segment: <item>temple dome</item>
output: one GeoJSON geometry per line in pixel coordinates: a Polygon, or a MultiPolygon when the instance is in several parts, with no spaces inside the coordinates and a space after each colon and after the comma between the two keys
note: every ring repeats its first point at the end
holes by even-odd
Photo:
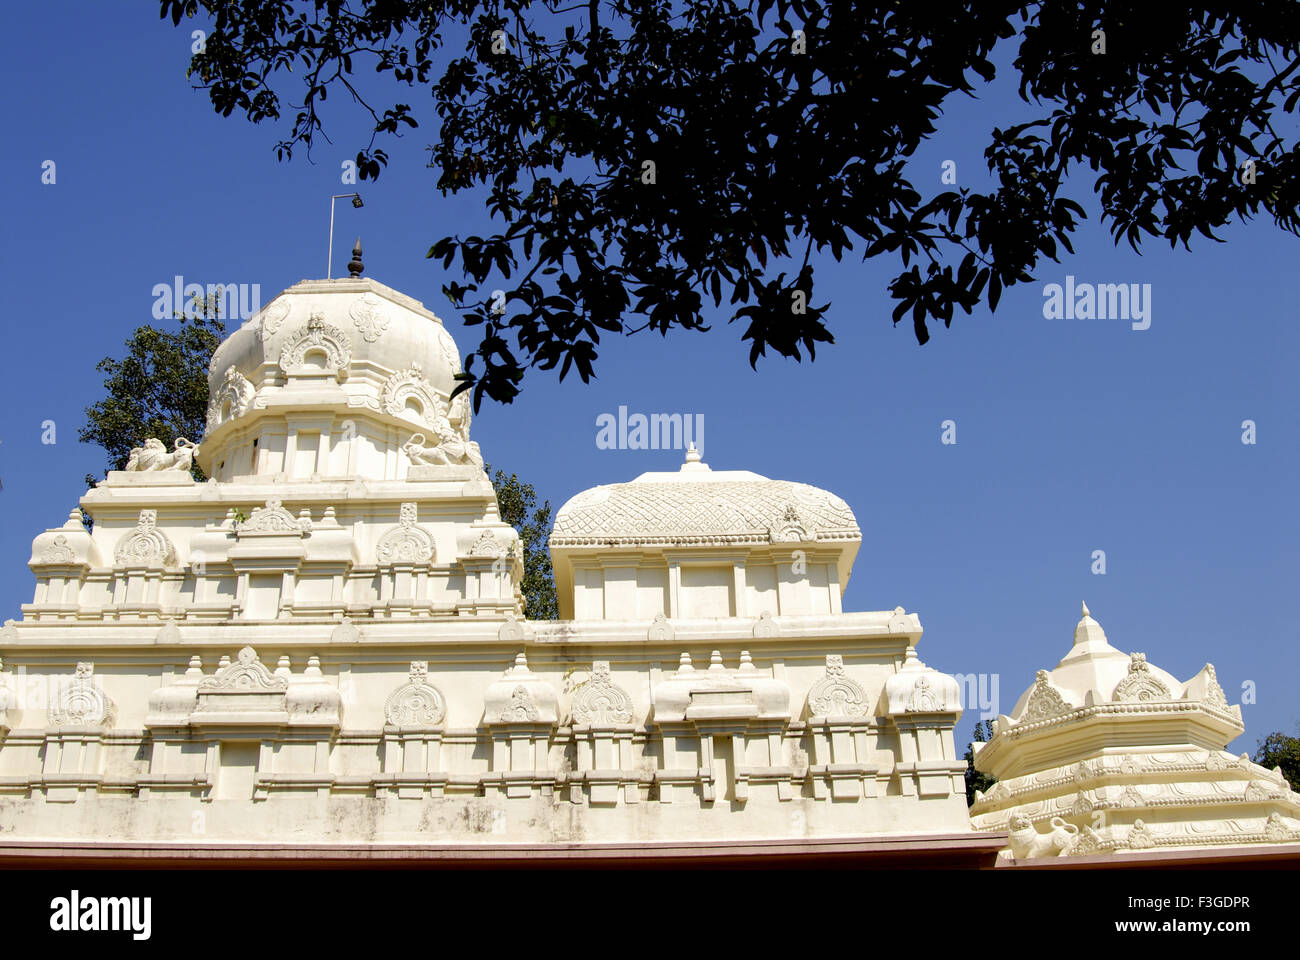
{"type": "Polygon", "coordinates": [[[572,497],[557,512],[550,545],[572,547],[595,544],[626,546],[648,544],[718,544],[793,543],[820,541],[861,542],[861,533],[851,508],[839,497],[809,484],[771,479],[748,471],[712,471],[692,446],[679,472],[645,472],[631,481],[594,487],[572,497]]]}
{"type": "Polygon", "coordinates": [[[287,387],[314,387],[322,400],[329,389],[341,390],[348,406],[404,420],[418,427],[432,426],[439,414],[467,435],[469,412],[468,393],[450,402],[456,374],[462,370],[458,348],[438,317],[418,302],[368,277],[330,280],[303,280],[282,292],[222,342],[213,355],[209,369],[209,406],[207,439],[220,438],[227,424],[238,421],[251,410],[265,408],[270,397],[287,387]]]}
{"type": "Polygon", "coordinates": [[[1075,629],[1073,645],[1065,657],[1051,671],[1040,671],[1036,680],[1019,698],[1009,717],[1016,722],[1028,719],[1029,707],[1036,694],[1047,689],[1039,698],[1050,697],[1053,691],[1060,696],[1063,705],[1073,709],[1119,699],[1149,699],[1176,700],[1184,697],[1188,687],[1166,671],[1147,662],[1144,653],[1127,654],[1110,645],[1099,623],[1092,618],[1085,603],[1082,609],[1083,614],[1075,629]]]}

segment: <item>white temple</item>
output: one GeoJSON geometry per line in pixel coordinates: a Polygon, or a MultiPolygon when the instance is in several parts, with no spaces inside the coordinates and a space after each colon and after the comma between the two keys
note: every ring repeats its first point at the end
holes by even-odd
{"type": "Polygon", "coordinates": [[[976,830],[1008,830],[1009,844],[1004,856],[1016,859],[1088,855],[1145,856],[1162,851],[1190,851],[1286,844],[1300,841],[1300,795],[1292,791],[1279,769],[1268,770],[1223,748],[1244,731],[1240,707],[1229,704],[1211,663],[1185,683],[1148,661],[1144,653],[1125,654],[1111,645],[1085,604],[1070,650],[1052,671],[1042,669],[1008,715],[998,716],[990,742],[976,745],[975,767],[999,779],[987,794],[978,794],[970,812],[976,830]]]}
{"type": "Polygon", "coordinates": [[[693,451],[683,467],[581,492],[559,510],[551,543],[562,621],[522,620],[520,540],[502,519],[471,430],[468,394],[450,399],[460,355],[440,320],[418,302],[368,278],[298,282],[229,336],[212,357],[208,427],[200,445],[142,442],[130,465],[89,490],[66,522],[35,537],[30,566],[38,581],[33,601],[0,631],[0,831],[6,842],[147,845],[219,850],[225,845],[520,845],[542,852],[563,844],[667,845],[892,838],[896,849],[997,849],[1004,841],[972,831],[952,731],[960,713],[956,682],[916,658],[921,626],[915,613],[842,611],[841,600],[862,536],[850,507],[824,490],[741,471],[711,471],[693,451]],[[191,480],[191,457],[211,479],[191,480]]]}

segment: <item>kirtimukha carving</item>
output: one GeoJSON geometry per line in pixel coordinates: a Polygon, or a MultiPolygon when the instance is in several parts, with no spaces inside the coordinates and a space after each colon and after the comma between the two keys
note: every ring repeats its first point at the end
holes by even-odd
{"type": "Polygon", "coordinates": [[[240,535],[255,533],[277,533],[298,534],[309,533],[313,527],[310,518],[296,518],[282,506],[282,501],[275,499],[268,499],[264,507],[255,509],[248,518],[239,525],[238,530],[240,535]]]}
{"type": "Polygon", "coordinates": [[[1027,722],[1042,720],[1069,713],[1071,708],[1063,699],[1060,694],[1051,684],[1046,670],[1038,670],[1036,674],[1035,689],[1028,702],[1023,718],[1027,722]]]}
{"type": "Polygon", "coordinates": [[[401,727],[424,727],[435,726],[441,723],[446,713],[445,699],[439,690],[428,681],[428,661],[411,661],[409,681],[390,694],[385,703],[385,718],[389,724],[401,727]]]}
{"type": "Polygon", "coordinates": [[[351,360],[351,343],[346,333],[325,321],[320,311],[312,313],[307,324],[288,337],[283,344],[278,363],[280,369],[287,373],[299,372],[309,354],[322,353],[325,359],[325,369],[343,373],[351,360]]]}
{"type": "Polygon", "coordinates": [[[59,564],[76,562],[76,553],[69,544],[65,535],[59,533],[54,539],[43,551],[40,560],[44,564],[59,564]]]}
{"type": "Polygon", "coordinates": [[[119,541],[115,550],[115,562],[121,566],[162,566],[174,564],[176,558],[174,548],[169,538],[156,528],[157,512],[153,509],[144,509],[140,511],[137,527],[119,541]]]}
{"type": "Polygon", "coordinates": [[[147,438],[141,447],[132,448],[124,470],[132,472],[149,472],[176,471],[188,473],[192,469],[194,457],[198,451],[198,446],[183,437],[176,439],[173,452],[168,452],[162,441],[156,438],[147,438]]]}
{"type": "Polygon", "coordinates": [[[227,367],[220,387],[210,400],[207,413],[207,429],[211,431],[225,421],[243,416],[251,407],[256,391],[252,384],[232,364],[227,367]]]}
{"type": "Polygon", "coordinates": [[[1151,675],[1145,654],[1134,652],[1131,656],[1128,675],[1121,680],[1114,690],[1113,700],[1119,702],[1130,701],[1139,702],[1170,699],[1169,687],[1151,675]]]}
{"type": "Polygon", "coordinates": [[[813,684],[808,693],[809,715],[820,717],[840,717],[859,718],[868,715],[869,705],[864,688],[854,680],[845,675],[842,655],[827,655],[825,675],[813,684]]]}
{"type": "Polygon", "coordinates": [[[424,563],[433,560],[435,552],[435,545],[432,536],[416,524],[417,506],[415,502],[401,503],[399,517],[399,526],[385,534],[377,546],[377,561],[382,564],[403,563],[424,563]]]}
{"type": "Polygon", "coordinates": [[[290,311],[290,302],[288,298],[281,297],[272,302],[263,312],[260,328],[260,338],[264,342],[277,333],[290,311]]]}
{"type": "Polygon", "coordinates": [[[380,403],[383,410],[394,416],[405,417],[413,414],[418,422],[435,425],[438,417],[445,415],[445,405],[426,378],[420,363],[412,363],[410,367],[389,377],[382,389],[380,403]]]}
{"type": "Polygon", "coordinates": [[[77,663],[73,677],[60,683],[49,711],[50,722],[57,727],[83,727],[112,726],[115,710],[112,702],[103,691],[94,676],[94,666],[92,662],[83,661],[77,663]]]}
{"type": "Polygon", "coordinates": [[[630,723],[632,719],[632,699],[625,690],[613,682],[608,661],[594,661],[591,679],[578,687],[574,695],[571,712],[574,724],[588,725],[597,727],[630,723]]]}

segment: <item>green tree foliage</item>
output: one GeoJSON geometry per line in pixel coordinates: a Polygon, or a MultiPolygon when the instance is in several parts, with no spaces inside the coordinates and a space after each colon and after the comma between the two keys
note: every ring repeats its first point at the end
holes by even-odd
{"type": "MultiPolygon", "coordinates": [[[[968,744],[964,758],[968,764],[965,774],[966,796],[968,807],[974,804],[974,795],[977,790],[985,793],[997,782],[996,778],[990,775],[976,770],[974,764],[974,748],[968,744]]],[[[992,720],[985,720],[976,722],[973,734],[973,741],[982,743],[987,742],[992,738],[992,720]]]]}
{"type": "Polygon", "coordinates": [[[1269,769],[1280,766],[1283,774],[1293,790],[1300,791],[1300,738],[1286,735],[1280,732],[1272,732],[1260,743],[1252,761],[1269,769]]]}
{"type": "Polygon", "coordinates": [[[362,179],[378,177],[389,158],[376,141],[418,125],[408,94],[429,96],[438,134],[430,158],[444,194],[476,189],[501,230],[490,236],[443,236],[427,252],[464,276],[443,289],[484,334],[463,375],[477,409],[483,395],[509,403],[528,366],[591,377],[602,333],[703,330],[725,301],[743,326],[752,365],[769,349],[796,360],[832,339],[826,304],[815,306],[812,250],[893,258],[893,323],[910,318],[918,342],[929,340],[931,322],[998,303],[1003,291],[1070,246],[1086,200],[1095,202],[1116,243],[1158,238],[1175,245],[1263,213],[1285,232],[1300,233],[1300,149],[1293,115],[1300,96],[1300,5],[1288,0],[1170,5],[1134,0],[1071,3],[952,0],[831,3],[826,0],[391,0],[161,0],[163,18],[202,17],[209,34],[189,73],[223,117],[239,111],[255,122],[281,119],[283,87],[297,112],[276,147],[282,158],[325,137],[320,109],[328,93],[347,91],[374,125],[356,160],[362,179]],[[1018,81],[1025,121],[991,129],[985,155],[992,188],[943,184],[937,167],[908,167],[951,99],[983,93],[1007,59],[1018,81]],[[504,311],[490,293],[506,290],[504,311]]]}
{"type": "Polygon", "coordinates": [[[537,507],[534,487],[499,469],[492,473],[491,466],[487,465],[497,497],[502,520],[515,528],[524,546],[524,574],[521,587],[525,602],[525,616],[530,620],[558,619],[558,607],[551,560],[547,547],[554,513],[548,500],[537,507]]]}
{"type": "MultiPolygon", "coordinates": [[[[157,437],[170,451],[179,436],[198,443],[205,431],[208,396],[208,363],[224,335],[224,325],[211,308],[180,316],[178,328],[169,331],[146,325],[139,328],[125,342],[126,354],[122,359],[104,358],[96,368],[107,375],[104,382],[105,398],[85,409],[87,420],[79,432],[80,441],[97,444],[107,452],[106,470],[124,469],[132,449],[150,437],[157,437]]],[[[197,481],[206,479],[196,462],[191,472],[197,481]]],[[[101,479],[87,473],[86,481],[89,486],[101,479]]]]}

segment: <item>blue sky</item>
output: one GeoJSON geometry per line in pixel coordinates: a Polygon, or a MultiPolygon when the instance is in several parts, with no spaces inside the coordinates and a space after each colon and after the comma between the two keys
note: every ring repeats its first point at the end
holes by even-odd
{"type": "MultiPolygon", "coordinates": [[[[950,672],[996,674],[1004,713],[1033,677],[1065,654],[1084,599],[1118,648],[1139,651],[1183,680],[1212,660],[1231,701],[1253,683],[1240,752],[1274,729],[1297,733],[1297,474],[1300,467],[1297,295],[1292,281],[1298,241],[1261,220],[1223,232],[1229,244],[1198,243],[1190,254],[1153,243],[1140,256],[1112,244],[1082,179],[1072,192],[1090,212],[1072,256],[1005,294],[996,316],[980,309],[918,347],[908,323],[893,328],[886,286],[896,263],[819,260],[816,302],[834,301],[828,321],[837,342],[803,365],[770,357],[751,372],[741,327],[720,316],[711,333],[606,339],[592,384],[530,371],[519,402],[484,408],[474,428],[488,461],[518,473],[556,506],[583,488],[677,466],[679,452],[598,450],[596,417],[619,410],[703,414],[705,459],[716,469],[742,469],[823,486],[848,500],[864,533],[844,608],[916,610],[926,631],[918,652],[929,664],[950,672]],[[1152,326],[1136,332],[1124,320],[1044,320],[1043,287],[1070,274],[1079,282],[1152,284],[1152,326]],[[940,444],[942,421],[957,424],[957,444],[940,444]],[[1257,422],[1257,444],[1240,442],[1245,418],[1257,422]],[[1106,574],[1091,573],[1094,550],[1106,551],[1106,574]]],[[[0,159],[6,185],[7,355],[0,407],[0,617],[17,617],[35,582],[25,564],[33,536],[61,523],[84,490],[83,474],[103,470],[103,451],[76,442],[85,407],[103,396],[96,364],[150,317],[155,283],[260,283],[263,303],[296,280],[324,276],[329,195],[344,192],[339,164],[355,155],[359,117],[332,100],[333,144],[279,163],[272,149],[283,128],[218,117],[185,78],[191,36],[156,18],[156,5],[84,3],[14,6],[0,44],[10,94],[0,107],[8,144],[0,159]],[[40,182],[46,160],[56,162],[56,184],[40,182]],[[45,420],[55,421],[56,443],[40,442],[45,420]]],[[[343,272],[354,236],[363,236],[367,274],[421,300],[445,320],[464,352],[477,341],[439,291],[449,276],[423,254],[442,233],[486,230],[478,197],[442,198],[425,163],[430,129],[385,144],[392,162],[377,184],[360,184],[364,209],[339,204],[334,271],[343,272]]],[[[1003,76],[988,97],[958,102],[911,167],[920,188],[938,191],[941,162],[956,161],[959,184],[980,187],[988,130],[1026,115],[1003,76]]],[[[431,103],[416,97],[417,116],[432,123],[431,103]]]]}

